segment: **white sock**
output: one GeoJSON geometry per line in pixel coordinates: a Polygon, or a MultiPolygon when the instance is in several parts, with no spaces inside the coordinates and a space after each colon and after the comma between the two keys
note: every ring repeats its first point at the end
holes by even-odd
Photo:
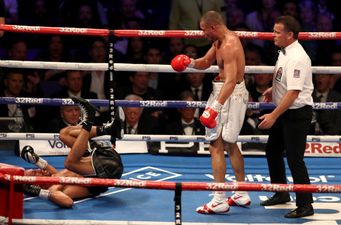
{"type": "Polygon", "coordinates": [[[50,193],[50,191],[45,189],[41,189],[39,193],[39,197],[43,199],[49,199],[50,193]]]}
{"type": "Polygon", "coordinates": [[[46,169],[47,165],[48,165],[47,161],[40,157],[37,162],[36,165],[38,167],[41,169],[44,169],[42,170],[46,169]]]}
{"type": "Polygon", "coordinates": [[[224,191],[216,191],[212,194],[214,195],[213,200],[216,202],[220,203],[226,200],[226,195],[224,191]]]}

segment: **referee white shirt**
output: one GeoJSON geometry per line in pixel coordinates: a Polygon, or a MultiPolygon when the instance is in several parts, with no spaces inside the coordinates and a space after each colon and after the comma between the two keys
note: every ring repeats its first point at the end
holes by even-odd
{"type": "Polygon", "coordinates": [[[279,52],[278,59],[276,63],[273,79],[272,99],[276,106],[278,105],[288,90],[298,90],[300,91],[298,96],[293,103],[288,109],[295,109],[300,108],[306,105],[313,105],[313,100],[312,95],[313,89],[311,61],[309,57],[300,43],[297,40],[292,43],[279,52]]]}

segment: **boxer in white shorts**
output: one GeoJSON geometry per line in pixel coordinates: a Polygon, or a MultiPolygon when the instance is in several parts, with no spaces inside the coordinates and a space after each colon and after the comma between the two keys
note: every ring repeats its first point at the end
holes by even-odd
{"type": "MultiPolygon", "coordinates": [[[[209,140],[216,140],[221,134],[224,141],[229,143],[233,143],[237,142],[237,139],[243,124],[248,102],[248,97],[249,95],[243,80],[240,84],[237,84],[231,96],[227,99],[222,107],[220,114],[215,118],[217,126],[211,129],[206,127],[206,135],[209,140]]],[[[217,97],[224,83],[220,81],[213,81],[213,90],[207,102],[207,106],[205,107],[210,107],[211,105],[217,97]]]]}
{"type": "MultiPolygon", "coordinates": [[[[245,58],[243,49],[238,36],[227,28],[223,19],[220,14],[214,11],[208,11],[202,17],[200,21],[200,27],[206,37],[212,41],[212,46],[203,57],[196,59],[192,59],[185,55],[178,55],[172,60],[171,65],[174,70],[180,72],[184,71],[188,67],[203,70],[208,68],[216,61],[219,68],[218,80],[214,82],[212,95],[209,99],[207,106],[200,118],[201,123],[207,128],[207,135],[211,140],[209,148],[211,156],[212,166],[212,173],[214,178],[214,182],[225,182],[226,168],[225,150],[229,155],[230,163],[235,175],[237,182],[244,182],[245,178],[244,167],[244,159],[236,143],[244,119],[248,98],[248,94],[244,82],[245,58]]],[[[203,214],[218,214],[227,213],[232,205],[242,206],[244,207],[249,206],[251,202],[248,193],[239,191],[234,193],[230,198],[226,199],[226,194],[222,191],[215,191],[213,199],[208,203],[197,208],[197,212],[203,214]]]]}

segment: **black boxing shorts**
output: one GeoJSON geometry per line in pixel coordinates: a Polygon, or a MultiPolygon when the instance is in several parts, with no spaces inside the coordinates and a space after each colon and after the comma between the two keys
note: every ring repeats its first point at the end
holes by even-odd
{"type": "MultiPolygon", "coordinates": [[[[91,141],[90,145],[92,150],[91,157],[92,165],[97,175],[90,177],[102,178],[117,179],[121,178],[123,171],[123,166],[120,155],[113,149],[110,142],[106,143],[102,141],[91,141]]],[[[94,196],[98,195],[108,190],[108,187],[94,186],[88,186],[89,192],[94,196]]]]}
{"type": "Polygon", "coordinates": [[[123,171],[123,166],[120,155],[110,146],[102,146],[104,147],[100,146],[98,147],[94,147],[91,156],[92,160],[92,164],[98,178],[102,178],[117,179],[121,178],[123,171]]]}

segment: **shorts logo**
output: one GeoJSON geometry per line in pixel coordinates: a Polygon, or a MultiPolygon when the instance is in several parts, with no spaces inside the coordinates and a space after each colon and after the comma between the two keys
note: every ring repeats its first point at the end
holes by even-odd
{"type": "Polygon", "coordinates": [[[279,82],[281,81],[282,75],[282,70],[283,70],[281,66],[276,72],[275,76],[275,80],[279,82]]]}
{"type": "Polygon", "coordinates": [[[293,78],[300,78],[300,70],[295,69],[294,71],[293,78]]]}

